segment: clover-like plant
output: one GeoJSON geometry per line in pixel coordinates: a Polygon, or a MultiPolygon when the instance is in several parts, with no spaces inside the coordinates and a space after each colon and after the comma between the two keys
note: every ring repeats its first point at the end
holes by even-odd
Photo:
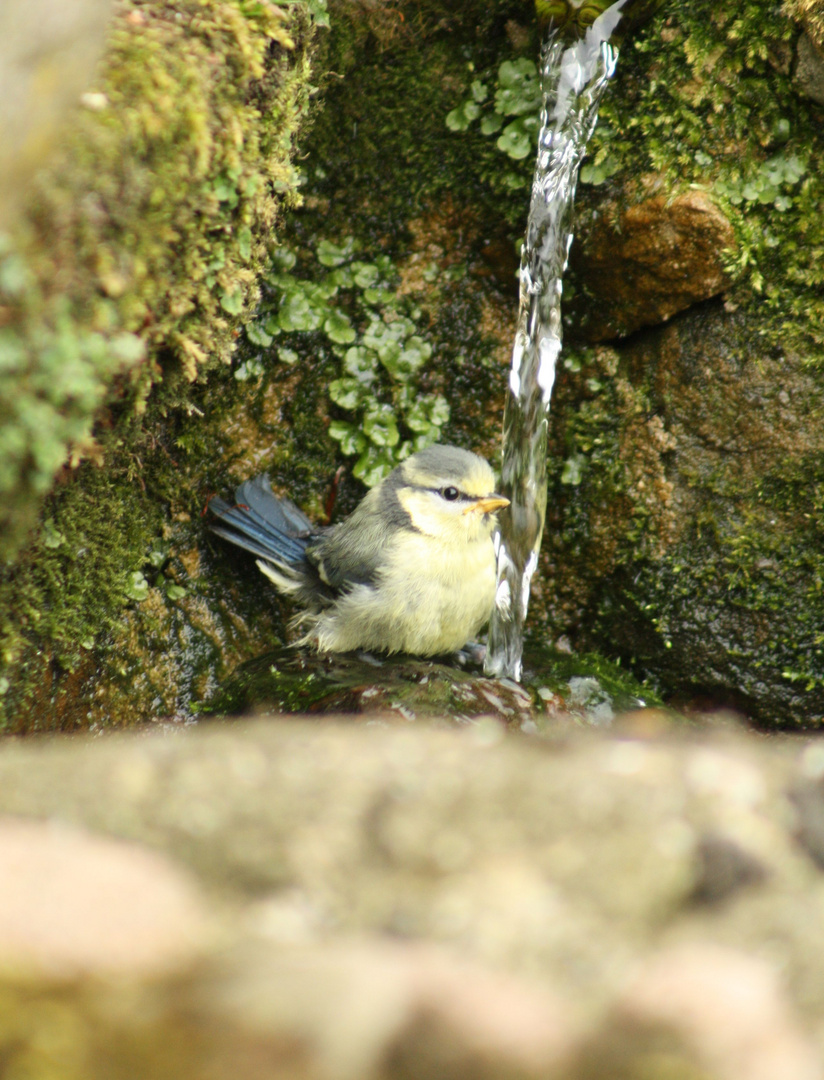
{"type": "MultiPolygon", "coordinates": [[[[293,364],[299,362],[301,348],[311,348],[319,335],[339,364],[339,374],[327,387],[331,401],[346,417],[332,419],[328,431],[346,456],[358,456],[352,472],[368,486],[373,486],[411,453],[437,442],[451,412],[443,395],[423,392],[420,377],[433,352],[417,324],[422,314],[409,297],[397,294],[397,271],[388,256],[380,255],[370,261],[358,260],[355,242],[350,237],[338,244],[324,239],[316,245],[312,279],[295,275],[296,253],[282,247],[276,254],[267,281],[269,287],[254,322],[245,330],[250,343],[273,353],[282,363],[293,364]],[[296,346],[279,344],[286,337],[296,346]]],[[[235,371],[236,378],[248,379],[263,373],[263,359],[262,355],[245,360],[235,371]]]]}

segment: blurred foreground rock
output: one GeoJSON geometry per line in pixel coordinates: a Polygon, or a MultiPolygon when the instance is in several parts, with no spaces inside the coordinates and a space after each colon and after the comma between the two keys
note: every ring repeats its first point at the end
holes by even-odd
{"type": "Polygon", "coordinates": [[[178,967],[202,940],[205,927],[202,905],[186,876],[161,856],[144,849],[91,835],[55,821],[48,824],[3,817],[0,821],[0,965],[31,975],[34,970],[55,978],[68,978],[89,973],[127,972],[132,978],[178,967]]]}
{"type": "Polygon", "coordinates": [[[770,1080],[818,1080],[824,1051],[824,890],[820,839],[824,817],[824,748],[817,741],[766,740],[729,728],[687,730],[659,714],[638,713],[608,737],[573,731],[554,740],[508,736],[477,724],[458,732],[262,720],[139,736],[5,743],[0,753],[0,1056],[11,1074],[39,1078],[206,1078],[495,1078],[770,1080]]]}
{"type": "Polygon", "coordinates": [[[0,205],[0,227],[8,227],[14,219],[35,171],[49,160],[59,142],[66,112],[79,104],[82,92],[87,89],[102,50],[104,37],[113,5],[111,0],[67,0],[58,4],[50,0],[4,0],[0,13],[0,205]]]}

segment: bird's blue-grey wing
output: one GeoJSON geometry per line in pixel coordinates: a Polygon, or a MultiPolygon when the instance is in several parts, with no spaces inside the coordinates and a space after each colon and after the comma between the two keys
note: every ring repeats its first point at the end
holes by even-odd
{"type": "Polygon", "coordinates": [[[305,563],[306,548],[318,534],[307,517],[289,500],[279,498],[272,492],[268,476],[262,475],[240,485],[235,491],[236,501],[233,506],[217,496],[209,502],[209,509],[219,519],[220,525],[212,525],[212,531],[251,553],[285,567],[295,567],[305,563]]]}
{"type": "Polygon", "coordinates": [[[317,529],[301,510],[288,498],[277,496],[272,492],[270,480],[268,474],[261,474],[253,479],[244,482],[236,489],[235,496],[237,504],[245,506],[266,521],[269,526],[279,533],[297,538],[307,538],[317,533],[317,529]]]}
{"type": "Polygon", "coordinates": [[[356,585],[375,585],[382,562],[382,549],[367,548],[363,542],[364,538],[351,535],[348,530],[341,536],[342,525],[331,530],[330,535],[319,539],[309,546],[306,553],[307,560],[315,569],[321,581],[336,592],[346,591],[356,585]]]}

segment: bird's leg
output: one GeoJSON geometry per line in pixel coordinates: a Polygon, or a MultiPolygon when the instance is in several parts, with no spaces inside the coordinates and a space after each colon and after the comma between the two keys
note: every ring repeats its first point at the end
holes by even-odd
{"type": "Polygon", "coordinates": [[[462,667],[468,664],[477,665],[483,665],[487,650],[487,645],[474,641],[470,641],[465,644],[461,650],[454,654],[456,660],[462,667]]]}

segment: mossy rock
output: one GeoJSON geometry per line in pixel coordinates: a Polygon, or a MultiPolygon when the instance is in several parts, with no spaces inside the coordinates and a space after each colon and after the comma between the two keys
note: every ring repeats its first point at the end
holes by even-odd
{"type": "Polygon", "coordinates": [[[0,386],[0,494],[2,498],[3,556],[13,556],[31,526],[40,499],[65,461],[96,454],[92,428],[102,406],[140,413],[154,384],[165,384],[156,399],[171,407],[187,397],[186,382],[229,358],[239,323],[257,302],[257,283],[280,211],[297,200],[292,141],[309,100],[308,61],[314,29],[306,8],[298,3],[287,12],[271,3],[242,4],[227,0],[184,0],[121,6],[111,26],[106,56],[81,108],[68,125],[61,153],[30,194],[24,219],[6,244],[0,274],[2,382],[0,386]]]}
{"type": "MultiPolygon", "coordinates": [[[[152,559],[194,509],[200,490],[180,491],[178,452],[214,444],[214,436],[192,424],[187,439],[180,418],[203,419],[198,382],[227,364],[241,324],[258,302],[258,283],[285,209],[299,201],[294,142],[309,110],[311,59],[323,6],[204,0],[120,5],[109,31],[108,51],[81,108],[66,125],[64,144],[29,194],[25,213],[0,258],[0,516],[6,565],[0,583],[0,697],[13,726],[88,723],[95,715],[91,672],[120,672],[129,683],[136,663],[166,649],[154,644],[146,622],[137,655],[130,647],[129,612],[141,601],[152,559]],[[71,700],[68,720],[57,701],[71,700]],[[39,720],[29,715],[36,700],[39,720]]],[[[172,607],[161,621],[172,621],[184,587],[169,580],[172,607]]],[[[166,681],[165,694],[154,702],[162,710],[178,696],[174,679],[166,681]]]]}
{"type": "MultiPolygon", "coordinates": [[[[580,251],[565,285],[567,348],[551,416],[550,516],[531,607],[533,637],[546,643],[564,633],[578,648],[599,647],[652,680],[666,693],[735,705],[764,726],[817,725],[821,717],[820,564],[815,485],[821,370],[822,139],[815,104],[800,95],[792,80],[792,51],[799,27],[752,4],[733,12],[713,6],[671,3],[647,29],[625,45],[579,189],[580,251]],[[597,223],[627,232],[621,214],[628,210],[649,233],[650,287],[637,282],[622,297],[588,271],[604,233],[597,223]],[[697,467],[695,449],[705,442],[715,456],[697,467]],[[612,335],[612,346],[593,350],[590,341],[612,335]],[[684,278],[683,296],[671,283],[684,278]]],[[[473,38],[464,21],[449,23],[450,35],[394,35],[382,55],[375,41],[352,62],[352,38],[339,32],[335,66],[348,77],[331,88],[308,146],[309,205],[300,217],[300,239],[309,249],[344,228],[368,251],[391,249],[407,293],[415,293],[436,361],[417,383],[423,393],[437,385],[451,406],[443,436],[493,455],[515,307],[513,263],[505,244],[521,230],[532,162],[500,151],[494,122],[495,78],[501,63],[536,55],[536,32],[514,7],[487,10],[484,31],[473,38]],[[354,139],[342,149],[335,137],[350,129],[354,139]],[[432,116],[443,116],[445,131],[437,132],[432,116]],[[457,117],[444,110],[469,102],[457,117]]],[[[630,253],[616,249],[614,277],[630,279],[630,253]]],[[[351,422],[356,406],[330,413],[351,422]]]]}
{"type": "Polygon", "coordinates": [[[512,730],[554,732],[578,725],[608,727],[617,715],[660,703],[625,672],[597,656],[575,656],[548,649],[528,649],[524,658],[523,687],[511,681],[485,678],[482,672],[483,649],[472,645],[454,656],[432,660],[400,655],[382,657],[364,653],[320,656],[295,648],[266,653],[240,666],[202,710],[207,714],[265,713],[274,716],[347,714],[365,722],[382,724],[427,721],[443,726],[461,726],[491,719],[512,730]]]}
{"type": "Polygon", "coordinates": [[[648,675],[667,693],[731,705],[767,726],[817,725],[824,716],[821,565],[821,394],[818,376],[797,354],[766,344],[741,313],[728,313],[718,301],[677,317],[668,327],[642,333],[620,350],[597,349],[561,391],[555,429],[556,466],[550,485],[550,527],[545,557],[556,588],[546,594],[551,619],[565,622],[576,644],[610,649],[648,675]],[[559,466],[564,456],[576,469],[559,466]]]}

